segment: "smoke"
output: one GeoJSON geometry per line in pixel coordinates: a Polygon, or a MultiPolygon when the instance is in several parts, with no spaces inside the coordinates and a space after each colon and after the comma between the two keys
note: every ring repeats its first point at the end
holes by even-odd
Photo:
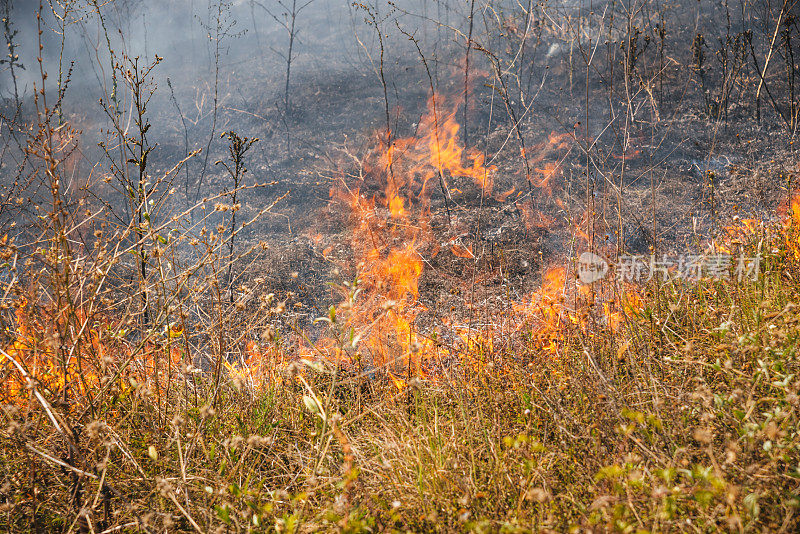
{"type": "MultiPolygon", "coordinates": [[[[333,70],[361,71],[374,68],[379,52],[373,28],[363,22],[368,14],[345,0],[237,0],[230,2],[222,0],[114,0],[108,3],[89,0],[44,2],[42,10],[42,57],[51,85],[60,71],[62,80],[72,68],[71,86],[84,100],[87,93],[99,92],[109,80],[111,66],[110,49],[118,60],[124,55],[150,60],[157,54],[165,59],[157,74],[162,78],[170,78],[176,86],[194,85],[215,70],[217,39],[220,45],[220,62],[223,69],[243,77],[269,71],[277,81],[285,72],[293,10],[295,35],[291,68],[297,77],[333,70]]],[[[431,46],[432,50],[448,39],[435,26],[436,16],[454,22],[460,17],[447,5],[430,11],[429,2],[407,0],[395,3],[396,9],[377,2],[370,7],[391,43],[395,57],[410,49],[406,39],[395,36],[394,20],[401,21],[405,29],[422,39],[440,40],[431,46]]],[[[39,80],[37,53],[38,42],[37,21],[39,1],[3,0],[2,9],[8,12],[9,27],[18,33],[11,36],[22,67],[14,70],[20,93],[30,95],[34,83],[39,80]]],[[[9,67],[4,64],[0,76],[0,97],[8,98],[13,95],[13,81],[9,67]]]]}

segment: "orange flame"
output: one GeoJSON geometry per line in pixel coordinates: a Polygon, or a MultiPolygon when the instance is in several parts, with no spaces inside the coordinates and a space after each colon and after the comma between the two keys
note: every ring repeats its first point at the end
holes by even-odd
{"type": "Polygon", "coordinates": [[[787,248],[792,254],[795,260],[800,260],[800,192],[796,192],[791,199],[788,212],[783,218],[784,234],[787,248]]]}
{"type": "Polygon", "coordinates": [[[183,335],[182,326],[171,326],[161,340],[146,342],[140,352],[112,334],[121,331],[122,326],[115,321],[94,317],[90,326],[86,314],[80,309],[76,310],[73,319],[77,324],[74,330],[84,332],[86,336],[73,343],[69,343],[66,350],[56,342],[59,330],[63,332],[67,319],[44,307],[36,307],[37,316],[32,316],[27,301],[21,301],[16,308],[16,327],[13,341],[4,349],[8,357],[0,356],[0,393],[13,404],[22,405],[29,397],[28,384],[31,379],[38,390],[56,398],[88,397],[100,389],[103,381],[115,375],[115,364],[130,359],[131,363],[119,376],[126,379],[130,378],[154,391],[164,391],[183,360],[183,352],[173,340],[183,335]]]}

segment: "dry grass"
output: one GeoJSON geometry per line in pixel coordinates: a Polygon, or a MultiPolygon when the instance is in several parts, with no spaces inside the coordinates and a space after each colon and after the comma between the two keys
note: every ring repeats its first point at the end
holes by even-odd
{"type": "Polygon", "coordinates": [[[255,389],[233,371],[216,376],[189,368],[161,373],[159,389],[150,371],[125,372],[117,355],[106,358],[106,372],[96,377],[105,389],[89,392],[68,384],[53,390],[38,380],[15,392],[8,387],[20,378],[7,359],[43,348],[47,340],[31,333],[27,345],[7,348],[4,368],[2,525],[10,531],[271,531],[362,530],[513,531],[584,529],[624,531],[765,530],[793,532],[798,526],[798,398],[797,263],[780,229],[767,232],[762,277],[757,281],[701,281],[695,285],[668,283],[644,291],[642,310],[625,317],[622,328],[566,331],[556,356],[546,355],[534,341],[515,353],[472,346],[483,365],[460,365],[399,390],[384,374],[357,374],[352,368],[323,361],[291,364],[255,389]]]}

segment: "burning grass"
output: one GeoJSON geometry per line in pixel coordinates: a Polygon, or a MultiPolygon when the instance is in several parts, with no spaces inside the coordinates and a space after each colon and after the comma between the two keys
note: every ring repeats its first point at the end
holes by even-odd
{"type": "MultiPolygon", "coordinates": [[[[423,324],[419,281],[431,257],[449,253],[459,261],[475,261],[478,246],[448,228],[444,241],[434,228],[431,198],[471,184],[483,195],[492,195],[494,169],[478,155],[461,149],[453,113],[437,111],[434,101],[415,138],[380,141],[364,159],[356,183],[344,179],[332,192],[350,217],[355,275],[336,286],[339,301],[317,320],[326,333],[313,339],[298,327],[276,328],[298,306],[245,286],[223,293],[219,273],[233,273],[223,223],[216,232],[203,226],[189,242],[203,257],[182,270],[168,253],[173,233],[149,224],[127,232],[140,237],[130,250],[153,246],[150,290],[100,292],[101,285],[119,257],[100,254],[94,265],[69,251],[67,218],[35,257],[48,267],[26,287],[12,278],[7,291],[17,297],[4,311],[0,398],[3,417],[0,525],[11,531],[394,531],[535,531],[795,530],[798,525],[800,452],[797,348],[800,202],[796,196],[778,223],[736,220],[707,249],[763,256],[758,279],[653,280],[639,287],[609,279],[580,285],[573,255],[591,248],[586,221],[561,223],[573,233],[573,250],[544,270],[539,289],[481,310],[465,299],[465,309],[435,324],[423,324]],[[207,273],[197,283],[178,273],[191,271],[207,273]],[[187,310],[192,300],[199,303],[194,321],[187,310]],[[141,299],[149,313],[133,313],[141,299]],[[184,301],[172,298],[192,287],[184,301]]],[[[529,156],[544,179],[530,186],[550,191],[569,138],[552,136],[529,156]]],[[[2,241],[2,256],[14,266],[24,250],[7,239],[2,241]]]]}
{"type": "MultiPolygon", "coordinates": [[[[785,227],[766,231],[763,277],[757,281],[702,281],[694,285],[671,283],[642,287],[634,302],[620,301],[614,328],[590,328],[578,310],[562,311],[563,272],[553,272],[520,317],[528,318],[500,337],[477,331],[453,345],[413,335],[407,346],[403,338],[413,327],[395,319],[411,303],[397,304],[366,318],[360,315],[357,295],[331,313],[328,348],[337,352],[280,365],[293,359],[273,340],[248,344],[246,360],[230,364],[218,389],[211,376],[184,365],[172,375],[172,388],[151,379],[154,367],[123,371],[124,345],[89,332],[87,346],[106,366],[53,383],[57,370],[39,365],[49,357],[45,341],[34,334],[19,302],[15,339],[4,351],[3,522],[7,530],[70,530],[222,531],[413,530],[419,531],[640,530],[793,530],[797,527],[798,456],[797,303],[797,266],[791,235],[798,223],[786,220],[785,227]],[[349,359],[357,349],[412,365],[411,378],[397,368],[358,367],[349,359]],[[361,342],[348,338],[349,325],[363,320],[392,322],[370,331],[361,342]],[[424,359],[449,355],[460,360],[424,373],[424,359]],[[32,379],[23,387],[22,375],[10,362],[21,364],[32,379]]],[[[406,284],[395,299],[410,298],[414,289],[406,284]]],[[[76,361],[92,361],[88,354],[74,352],[76,361]]],[[[181,340],[182,331],[163,338],[181,340]]]]}
{"type": "MultiPolygon", "coordinates": [[[[81,139],[65,99],[71,69],[48,78],[43,57],[31,96],[15,114],[4,121],[3,169],[18,160],[14,185],[3,194],[0,249],[0,528],[12,532],[262,532],[797,531],[800,526],[800,382],[797,362],[800,260],[800,194],[770,220],[737,217],[720,227],[719,189],[746,175],[751,159],[723,155],[743,150],[749,122],[730,121],[738,141],[724,142],[729,109],[737,114],[758,114],[758,146],[779,145],[767,114],[795,133],[796,23],[784,1],[774,29],[743,7],[741,24],[715,17],[689,31],[680,8],[677,32],[643,11],[620,6],[562,18],[543,3],[519,4],[525,25],[514,23],[514,7],[480,15],[471,4],[463,62],[436,44],[436,84],[417,36],[402,29],[409,19],[365,10],[378,37],[386,126],[368,149],[318,171],[333,175],[327,214],[346,232],[332,237],[318,218],[301,230],[331,272],[331,297],[320,310],[288,256],[274,272],[259,273],[259,260],[282,253],[251,230],[253,223],[291,193],[278,192],[279,180],[254,185],[247,168],[258,140],[229,130],[214,142],[224,123],[247,129],[243,115],[286,127],[286,156],[294,169],[316,141],[313,126],[341,127],[324,112],[290,103],[291,44],[287,57],[285,95],[275,114],[252,113],[238,73],[226,75],[244,101],[241,111],[224,105],[220,52],[234,36],[226,2],[216,2],[216,29],[201,25],[216,48],[213,97],[196,87],[197,131],[211,126],[204,150],[192,153],[184,106],[167,82],[184,131],[183,160],[166,165],[157,151],[147,108],[157,88],[152,73],[159,63],[115,52],[98,2],[92,2],[109,50],[102,50],[103,121],[88,125],[102,139],[81,139]],[[637,251],[663,252],[655,226],[673,223],[670,200],[688,192],[650,187],[652,236],[634,201],[675,152],[704,180],[699,216],[692,215],[694,253],[760,258],[759,276],[682,277],[676,268],[662,268],[665,277],[631,283],[622,276],[628,215],[638,228],[637,251]],[[412,124],[391,98],[383,68],[389,19],[419,52],[431,85],[460,96],[432,95],[419,121],[412,124]],[[524,238],[516,254],[540,257],[519,286],[504,254],[524,238]],[[485,136],[473,122],[468,146],[461,125],[480,117],[480,95],[470,84],[491,90],[485,136]],[[256,208],[247,190],[264,187],[276,197],[256,208]],[[717,25],[727,33],[711,49],[703,34],[717,25]],[[438,64],[458,67],[455,81],[447,82],[438,64]],[[683,126],[704,130],[692,148],[683,126]],[[86,145],[97,143],[104,162],[91,161],[86,145]],[[202,171],[181,168],[202,152],[202,171]],[[683,96],[696,93],[703,101],[699,110],[683,96]],[[199,195],[218,185],[222,192],[200,200],[199,195]],[[695,113],[699,120],[660,120],[695,113]]],[[[370,107],[347,78],[341,116],[349,125],[370,107]]],[[[63,31],[77,21],[86,35],[88,16],[67,1],[53,23],[63,31]]],[[[7,67],[20,70],[6,13],[7,67]]],[[[36,24],[41,52],[45,5],[40,3],[36,24]]],[[[263,96],[272,72],[253,75],[263,96]]],[[[170,129],[161,111],[156,129],[170,129]]],[[[295,212],[308,210],[300,193],[295,212]]],[[[436,21],[437,38],[450,32],[436,21]]]]}

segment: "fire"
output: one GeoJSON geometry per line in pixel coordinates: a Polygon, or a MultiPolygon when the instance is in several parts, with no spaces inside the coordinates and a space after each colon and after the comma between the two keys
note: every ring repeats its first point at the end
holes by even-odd
{"type": "Polygon", "coordinates": [[[401,217],[405,215],[404,201],[400,196],[395,196],[389,199],[389,208],[392,216],[396,218],[401,217]]]}
{"type": "Polygon", "coordinates": [[[93,363],[98,359],[89,353],[93,350],[103,355],[102,347],[98,341],[96,332],[90,330],[90,343],[88,347],[76,347],[70,351],[65,351],[56,343],[55,324],[42,324],[38,318],[28,316],[28,302],[24,300],[17,304],[15,312],[17,326],[13,341],[6,348],[0,364],[5,381],[3,393],[12,404],[21,404],[29,397],[28,378],[34,381],[37,387],[54,395],[63,398],[77,394],[85,394],[90,388],[98,387],[99,379],[96,367],[93,363]],[[14,362],[22,367],[24,372],[17,367],[14,362]]]}
{"type": "Polygon", "coordinates": [[[544,351],[550,353],[556,353],[558,349],[557,340],[561,333],[562,328],[571,317],[565,305],[565,296],[567,271],[565,267],[558,266],[547,269],[543,276],[540,289],[534,292],[527,302],[514,304],[514,311],[527,323],[531,323],[535,339],[544,351]]]}
{"type": "MultiPolygon", "coordinates": [[[[530,152],[537,152],[536,156],[532,157],[530,161],[533,165],[537,165],[543,162],[546,158],[551,156],[553,153],[563,151],[571,148],[573,138],[572,134],[551,132],[546,141],[539,143],[530,148],[530,152]]],[[[528,155],[527,152],[523,152],[524,157],[528,155]]]]}
{"type": "Polygon", "coordinates": [[[279,383],[281,379],[281,372],[284,367],[284,360],[277,346],[262,346],[251,340],[246,343],[244,352],[232,362],[225,360],[224,364],[229,377],[234,384],[255,392],[259,391],[268,385],[279,383]]]}
{"type": "Polygon", "coordinates": [[[451,252],[456,256],[462,258],[475,258],[475,257],[472,251],[472,246],[466,246],[459,244],[455,244],[451,246],[451,252]]]}
{"type": "MultiPolygon", "coordinates": [[[[390,143],[385,137],[379,137],[375,148],[364,157],[362,183],[343,185],[331,195],[342,200],[349,206],[353,228],[351,247],[360,269],[357,301],[343,305],[345,326],[360,340],[357,359],[374,368],[384,368],[393,384],[401,391],[412,375],[424,376],[425,362],[453,352],[437,345],[416,330],[416,321],[425,308],[419,301],[419,282],[427,258],[433,258],[441,248],[431,228],[431,197],[440,189],[448,194],[462,191],[449,182],[469,177],[487,196],[492,193],[495,167],[486,165],[483,154],[466,150],[459,141],[459,129],[454,106],[448,106],[438,94],[429,99],[427,112],[422,118],[415,137],[397,139],[390,143]]],[[[524,301],[513,305],[520,326],[529,325],[535,335],[539,348],[550,354],[557,353],[568,329],[580,323],[576,313],[567,307],[568,273],[564,266],[549,268],[544,274],[541,287],[524,301]]],[[[529,148],[528,156],[541,178],[534,183],[537,187],[551,192],[562,163],[574,140],[573,135],[553,132],[542,142],[529,148]]],[[[460,358],[463,364],[476,361],[474,355],[491,353],[495,348],[494,338],[504,334],[489,327],[480,331],[455,325],[455,321],[445,319],[442,324],[461,339],[460,358]]],[[[521,207],[527,227],[551,227],[555,220],[523,203],[521,207]]],[[[456,258],[475,260],[475,250],[454,237],[444,244],[456,258]]],[[[314,352],[338,355],[334,340],[322,340],[314,352]]],[[[494,196],[503,202],[517,191],[512,188],[494,196]]]]}
{"type": "MultiPolygon", "coordinates": [[[[296,356],[306,360],[322,359],[382,374],[401,392],[415,378],[431,378],[429,362],[446,358],[461,362],[465,369],[483,371],[492,357],[505,344],[510,330],[495,325],[465,326],[458,312],[440,320],[453,344],[440,342],[437,336],[419,332],[417,321],[427,309],[420,299],[420,281],[427,262],[441,250],[449,250],[453,257],[477,264],[478,249],[461,241],[464,233],[449,240],[437,238],[433,230],[432,197],[436,195],[470,195],[470,183],[478,187],[481,195],[493,196],[496,168],[487,164],[483,153],[465,148],[459,138],[460,126],[456,120],[456,106],[447,104],[438,94],[432,96],[414,137],[393,139],[381,135],[363,158],[359,183],[343,183],[330,193],[349,210],[352,232],[350,246],[358,270],[356,281],[342,286],[343,300],[326,318],[339,333],[312,343],[298,335],[295,345],[296,356]]],[[[7,353],[25,364],[31,375],[54,392],[69,388],[82,395],[101,384],[100,365],[86,366],[85,362],[132,360],[126,375],[159,392],[188,358],[183,349],[184,327],[167,327],[164,337],[146,344],[139,352],[121,340],[111,342],[102,336],[102,327],[90,331],[91,342],[62,363],[56,349],[42,349],[49,345],[35,333],[47,329],[30,325],[30,319],[18,309],[17,331],[7,353]]],[[[565,266],[553,266],[544,271],[540,287],[518,302],[511,302],[511,332],[528,332],[536,351],[556,357],[570,338],[570,331],[589,328],[587,319],[576,311],[581,300],[595,299],[593,292],[575,287],[574,274],[565,266]]],[[[235,359],[221,361],[229,379],[254,391],[281,380],[280,372],[285,366],[284,349],[276,345],[260,345],[250,340],[235,359]]],[[[575,136],[553,132],[541,143],[531,146],[526,156],[538,176],[531,184],[550,193],[575,136]]],[[[642,307],[637,293],[628,291],[617,301],[603,302],[604,323],[617,331],[625,316],[642,307]]],[[[556,220],[523,202],[519,203],[527,228],[555,226],[556,220]]],[[[6,390],[19,397],[26,395],[24,380],[4,362],[0,362],[6,375],[6,390]]],[[[513,187],[494,196],[499,203],[522,193],[513,187]]],[[[580,224],[567,229],[588,242],[580,224]]],[[[324,242],[320,232],[307,235],[316,246],[324,242]]],[[[328,259],[335,245],[327,243],[322,255],[328,259]]],[[[800,221],[800,201],[792,205],[796,220],[800,221]]]]}
{"type": "Polygon", "coordinates": [[[512,187],[509,190],[501,193],[497,193],[494,197],[494,199],[498,202],[505,202],[512,194],[516,192],[516,187],[512,187]]]}
{"type": "Polygon", "coordinates": [[[529,161],[534,167],[533,171],[539,178],[529,177],[531,185],[544,191],[549,196],[553,194],[554,180],[560,173],[562,164],[572,147],[574,136],[568,133],[551,132],[546,141],[536,144],[526,150],[521,150],[521,156],[529,161]],[[551,161],[556,156],[557,161],[551,161]]]}
{"type": "Polygon", "coordinates": [[[20,405],[26,402],[30,393],[28,387],[30,379],[40,392],[48,392],[53,398],[70,399],[77,397],[90,397],[101,388],[104,381],[115,375],[116,364],[131,360],[119,378],[132,379],[154,392],[164,392],[168,386],[170,378],[178,371],[184,356],[175,339],[183,335],[182,327],[172,325],[163,339],[145,343],[141,351],[136,351],[126,342],[113,336],[113,332],[120,332],[122,327],[114,321],[95,318],[90,324],[86,313],[80,309],[75,311],[76,330],[85,333],[75,342],[60,345],[57,341],[67,319],[44,307],[35,308],[38,316],[31,316],[27,302],[23,300],[15,307],[16,327],[12,334],[13,340],[0,355],[0,393],[12,404],[20,405]]]}
{"type": "MultiPolygon", "coordinates": [[[[364,159],[365,178],[356,190],[345,184],[332,195],[344,200],[350,209],[353,231],[351,246],[359,267],[359,298],[344,306],[346,327],[357,333],[359,339],[358,358],[366,357],[368,365],[391,372],[392,381],[401,390],[400,374],[422,376],[424,361],[435,357],[438,350],[433,342],[416,332],[416,318],[427,308],[419,302],[419,279],[423,271],[424,257],[433,257],[440,249],[430,227],[430,197],[440,188],[449,195],[463,187],[453,187],[450,183],[468,178],[488,196],[492,192],[495,167],[486,165],[483,154],[464,148],[459,138],[460,125],[455,119],[457,106],[448,106],[438,94],[428,100],[428,108],[419,125],[416,136],[389,141],[381,136],[376,146],[364,159]],[[376,191],[368,197],[363,191],[376,191]]],[[[472,248],[453,241],[449,249],[457,258],[474,258],[472,248]]],[[[323,340],[315,352],[334,353],[332,340],[323,340]]]]}
{"type": "Polygon", "coordinates": [[[445,190],[450,188],[446,184],[450,178],[469,178],[488,195],[492,192],[495,166],[486,166],[484,154],[476,150],[465,150],[459,138],[460,126],[456,120],[457,106],[447,106],[440,95],[433,95],[428,102],[428,111],[421,119],[417,136],[395,140],[391,147],[383,147],[384,153],[383,161],[386,168],[390,170],[386,196],[390,200],[399,195],[401,187],[418,181],[421,186],[420,200],[427,194],[426,189],[427,184],[431,179],[442,178],[445,190]],[[393,168],[395,163],[400,163],[402,174],[398,180],[393,168]]]}
{"type": "Polygon", "coordinates": [[[800,260],[800,192],[796,192],[790,200],[789,210],[783,218],[784,234],[787,248],[793,255],[796,260],[800,260]]]}
{"type": "Polygon", "coordinates": [[[538,182],[534,182],[534,185],[539,188],[543,188],[549,191],[553,190],[552,187],[551,181],[553,177],[556,173],[558,169],[558,165],[554,162],[548,162],[543,168],[539,168],[535,169],[536,173],[542,176],[542,178],[538,182]]]}
{"type": "Polygon", "coordinates": [[[751,240],[761,232],[764,228],[763,221],[757,219],[749,218],[740,219],[736,217],[733,224],[723,227],[720,235],[709,243],[707,247],[711,253],[734,254],[737,248],[751,240]]]}
{"type": "Polygon", "coordinates": [[[618,331],[625,318],[633,316],[640,312],[643,308],[643,301],[641,296],[637,290],[631,287],[627,287],[618,300],[612,300],[603,303],[603,311],[606,323],[614,332],[618,331]]]}
{"type": "Polygon", "coordinates": [[[632,147],[628,147],[622,154],[612,154],[612,158],[625,161],[637,158],[641,153],[641,149],[636,149],[632,147]]]}
{"type": "Polygon", "coordinates": [[[554,227],[557,219],[538,210],[534,211],[528,204],[523,204],[519,206],[522,213],[523,219],[526,227],[529,231],[535,228],[540,228],[545,229],[554,227]]]}
{"type": "Polygon", "coordinates": [[[422,263],[419,259],[414,244],[410,243],[402,249],[394,249],[390,251],[385,261],[378,260],[375,266],[377,270],[370,273],[372,276],[389,279],[388,293],[391,298],[404,299],[407,295],[418,299],[418,279],[422,272],[422,263]]]}

